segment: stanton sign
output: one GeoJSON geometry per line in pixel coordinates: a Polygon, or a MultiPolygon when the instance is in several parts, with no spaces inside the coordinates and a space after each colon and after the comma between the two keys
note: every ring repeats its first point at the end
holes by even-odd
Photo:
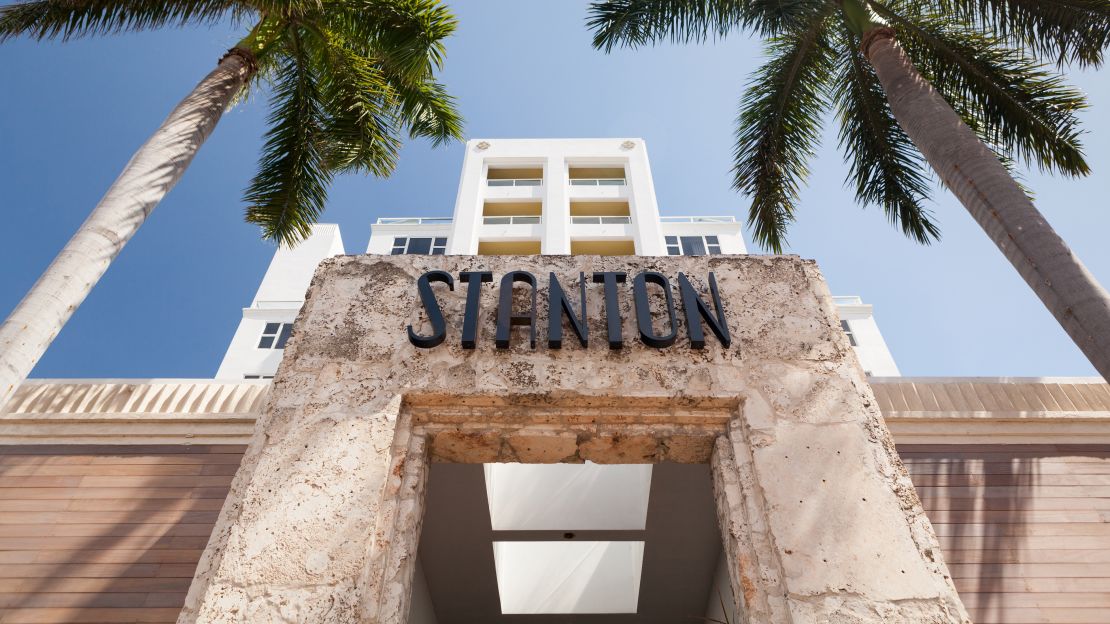
{"type": "MultiPolygon", "coordinates": [[[[671,282],[664,274],[644,270],[631,279],[637,325],[641,341],[647,346],[661,349],[673,345],[677,338],[678,327],[671,282]],[[664,297],[669,333],[657,333],[653,327],[648,288],[649,283],[661,287],[664,297]]],[[[507,273],[501,278],[495,344],[498,349],[509,349],[513,326],[529,326],[531,348],[536,348],[537,301],[538,281],[533,273],[516,269],[507,273]],[[513,286],[521,282],[530,287],[530,304],[524,312],[513,310],[513,286]]],[[[687,276],[680,272],[677,279],[691,348],[702,349],[705,345],[704,321],[724,347],[730,346],[731,340],[714,273],[708,272],[708,282],[713,311],[701,298],[687,276]]],[[[554,273],[549,273],[548,346],[552,349],[562,348],[562,320],[565,316],[583,348],[588,346],[586,273],[579,273],[578,312],[554,273]]],[[[434,270],[425,273],[416,280],[417,289],[432,330],[430,335],[419,335],[410,324],[407,329],[409,341],[418,348],[434,348],[446,340],[447,325],[432,286],[434,282],[446,284],[449,290],[454,291],[454,277],[446,271],[434,270]]],[[[482,283],[493,282],[493,273],[486,271],[464,271],[459,273],[459,281],[468,284],[460,345],[465,349],[476,349],[478,331],[478,311],[482,283]]],[[[623,347],[618,284],[626,282],[627,274],[623,272],[595,272],[592,281],[603,285],[609,347],[616,350],[623,347]]]]}

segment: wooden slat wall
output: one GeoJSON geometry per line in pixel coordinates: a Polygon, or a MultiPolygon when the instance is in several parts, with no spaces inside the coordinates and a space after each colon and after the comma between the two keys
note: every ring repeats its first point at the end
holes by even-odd
{"type": "Polygon", "coordinates": [[[175,622],[201,555],[246,447],[239,445],[187,446],[41,446],[0,446],[0,623],[175,622]]]}
{"type": "Polygon", "coordinates": [[[966,606],[976,624],[1105,624],[1110,621],[1110,445],[899,445],[899,451],[939,537],[945,558],[966,606]]]}
{"type": "MultiPolygon", "coordinates": [[[[245,447],[237,445],[191,446],[27,446],[0,446],[0,624],[64,622],[174,622],[245,447]]],[[[899,449],[938,535],[961,596],[977,624],[1104,624],[1110,621],[1110,445],[902,445],[899,449]]]]}

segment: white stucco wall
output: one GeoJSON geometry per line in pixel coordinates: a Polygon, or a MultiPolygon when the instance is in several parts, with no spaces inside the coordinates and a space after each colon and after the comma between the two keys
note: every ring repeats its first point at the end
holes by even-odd
{"type": "Polygon", "coordinates": [[[323,259],[345,253],[338,224],[319,224],[314,226],[312,236],[294,248],[281,247],[275,253],[250,306],[243,309],[243,315],[216,374],[217,379],[242,379],[247,375],[273,376],[283,355],[282,349],[259,349],[259,340],[267,323],[292,323],[303,302],[304,297],[317,266],[323,259]]]}

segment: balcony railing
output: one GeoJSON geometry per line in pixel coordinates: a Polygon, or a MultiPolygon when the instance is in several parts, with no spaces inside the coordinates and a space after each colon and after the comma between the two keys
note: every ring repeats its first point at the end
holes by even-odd
{"type": "Polygon", "coordinates": [[[522,179],[488,179],[487,182],[488,186],[493,187],[537,187],[542,186],[542,179],[528,178],[522,179]]]}
{"type": "Polygon", "coordinates": [[[408,218],[378,218],[376,224],[411,225],[438,224],[451,224],[454,218],[448,217],[410,217],[408,218]]]}
{"type": "Polygon", "coordinates": [[[599,178],[591,179],[582,178],[578,179],[571,179],[570,182],[571,186],[626,186],[626,179],[622,178],[599,178]]]}
{"type": "Polygon", "coordinates": [[[664,216],[660,217],[661,223],[735,223],[735,216],[664,216]]]}
{"type": "Polygon", "coordinates": [[[626,224],[631,224],[631,216],[572,216],[571,219],[572,224],[591,225],[626,224]]]}
{"type": "Polygon", "coordinates": [[[533,215],[529,216],[522,215],[520,216],[487,216],[483,218],[483,223],[489,225],[533,225],[541,223],[541,217],[533,215]]]}
{"type": "Polygon", "coordinates": [[[861,297],[857,296],[832,296],[835,305],[862,305],[863,303],[861,297]]]}

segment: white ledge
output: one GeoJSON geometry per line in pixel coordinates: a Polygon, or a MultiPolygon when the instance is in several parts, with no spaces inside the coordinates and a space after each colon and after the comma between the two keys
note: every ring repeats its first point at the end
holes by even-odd
{"type": "MultiPolygon", "coordinates": [[[[126,380],[122,379],[70,380],[30,380],[21,386],[0,418],[0,444],[245,444],[250,438],[256,418],[263,408],[271,382],[171,379],[126,380]]],[[[912,378],[891,377],[870,379],[879,408],[898,444],[1110,444],[1110,386],[1098,378],[912,378]]]]}

